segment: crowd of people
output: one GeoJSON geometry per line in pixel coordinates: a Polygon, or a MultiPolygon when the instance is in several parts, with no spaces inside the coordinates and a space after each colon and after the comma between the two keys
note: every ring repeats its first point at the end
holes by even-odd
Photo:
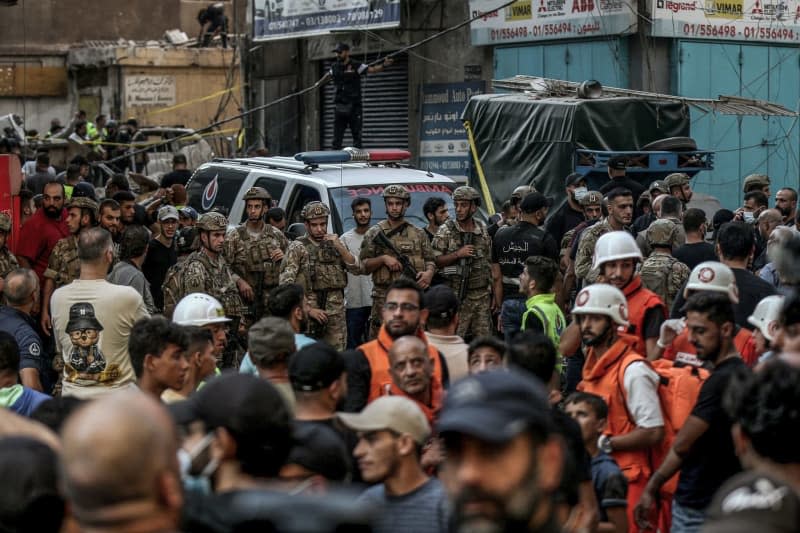
{"type": "Polygon", "coordinates": [[[372,225],[372,200],[357,196],[350,206],[356,226],[342,235],[328,234],[330,207],[318,201],[304,205],[305,235],[287,235],[284,215],[264,188],[252,187],[244,196],[247,221],[231,230],[224,212],[199,213],[186,205],[185,184],[191,173],[179,158],[154,195],[142,202],[121,173],[96,190],[77,161],[61,177],[37,159],[25,176],[21,229],[0,214],[0,272],[4,305],[0,306],[0,461],[8,495],[0,502],[0,529],[11,531],[375,531],[379,532],[508,531],[795,531],[800,517],[800,457],[793,445],[800,417],[800,297],[797,191],[784,187],[771,199],[768,176],[747,177],[742,208],[709,214],[692,206],[691,180],[678,172],[646,187],[625,176],[625,161],[610,161],[608,182],[593,192],[579,173],[565,177],[566,203],[550,213],[553,201],[529,186],[518,187],[489,225],[480,217],[480,194],[469,185],[455,188],[453,217],[439,197],[424,203],[428,226],[419,229],[404,219],[411,195],[402,185],[386,185],[382,195],[387,218],[372,225]],[[20,231],[14,253],[5,245],[13,231],[20,231]]]}

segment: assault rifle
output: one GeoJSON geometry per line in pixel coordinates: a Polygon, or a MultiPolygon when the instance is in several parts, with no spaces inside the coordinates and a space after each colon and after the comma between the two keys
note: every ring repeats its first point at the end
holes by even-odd
{"type": "Polygon", "coordinates": [[[414,267],[410,259],[401,253],[382,230],[379,230],[373,240],[373,242],[388,250],[393,253],[396,258],[402,265],[402,274],[414,281],[416,281],[418,272],[414,267]]]}
{"type": "MultiPolygon", "coordinates": [[[[459,301],[463,303],[466,297],[469,279],[469,273],[473,258],[471,255],[460,259],[459,270],[461,277],[458,296],[459,297],[459,301]]],[[[473,241],[474,234],[471,232],[464,233],[464,246],[471,245],[473,241]]]]}

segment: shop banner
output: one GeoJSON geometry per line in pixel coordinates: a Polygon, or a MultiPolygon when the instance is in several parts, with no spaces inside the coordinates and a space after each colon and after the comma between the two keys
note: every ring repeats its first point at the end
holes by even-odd
{"type": "Polygon", "coordinates": [[[503,4],[503,0],[470,0],[470,11],[472,16],[485,15],[471,23],[471,39],[473,45],[499,45],[520,42],[567,39],[636,33],[637,28],[636,3],[629,0],[519,0],[500,11],[495,8],[503,4]]]}
{"type": "Polygon", "coordinates": [[[426,84],[422,86],[422,116],[420,136],[419,167],[440,174],[466,177],[468,174],[470,155],[468,139],[460,117],[471,96],[485,93],[485,82],[481,81],[441,84],[426,84]]]}
{"type": "Polygon", "coordinates": [[[800,0],[781,0],[768,3],[761,0],[652,0],[653,36],[700,39],[756,41],[777,43],[796,42],[800,41],[800,0]]]}
{"type": "Polygon", "coordinates": [[[356,30],[398,27],[400,24],[401,0],[254,0],[254,40],[258,41],[296,38],[329,33],[334,30],[356,30]]]}

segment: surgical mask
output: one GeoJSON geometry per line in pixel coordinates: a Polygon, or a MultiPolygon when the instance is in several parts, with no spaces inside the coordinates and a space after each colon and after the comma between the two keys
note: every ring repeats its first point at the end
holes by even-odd
{"type": "Polygon", "coordinates": [[[743,211],[742,213],[743,217],[743,221],[747,223],[753,223],[755,219],[754,213],[753,212],[743,211]]]}
{"type": "Polygon", "coordinates": [[[575,188],[573,193],[575,201],[580,201],[587,194],[588,190],[586,187],[579,187],[575,188]]]}

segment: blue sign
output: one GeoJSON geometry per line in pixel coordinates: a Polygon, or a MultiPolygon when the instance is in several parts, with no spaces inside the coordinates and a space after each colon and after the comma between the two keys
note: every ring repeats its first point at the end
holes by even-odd
{"type": "Polygon", "coordinates": [[[295,38],[331,33],[331,31],[377,29],[399,27],[401,11],[400,0],[254,0],[254,40],[259,41],[295,38]]]}
{"type": "Polygon", "coordinates": [[[470,153],[467,135],[460,117],[466,104],[471,97],[485,92],[485,81],[473,81],[471,82],[440,84],[427,84],[422,86],[422,115],[420,133],[419,167],[432,172],[453,176],[468,176],[470,153]]]}

